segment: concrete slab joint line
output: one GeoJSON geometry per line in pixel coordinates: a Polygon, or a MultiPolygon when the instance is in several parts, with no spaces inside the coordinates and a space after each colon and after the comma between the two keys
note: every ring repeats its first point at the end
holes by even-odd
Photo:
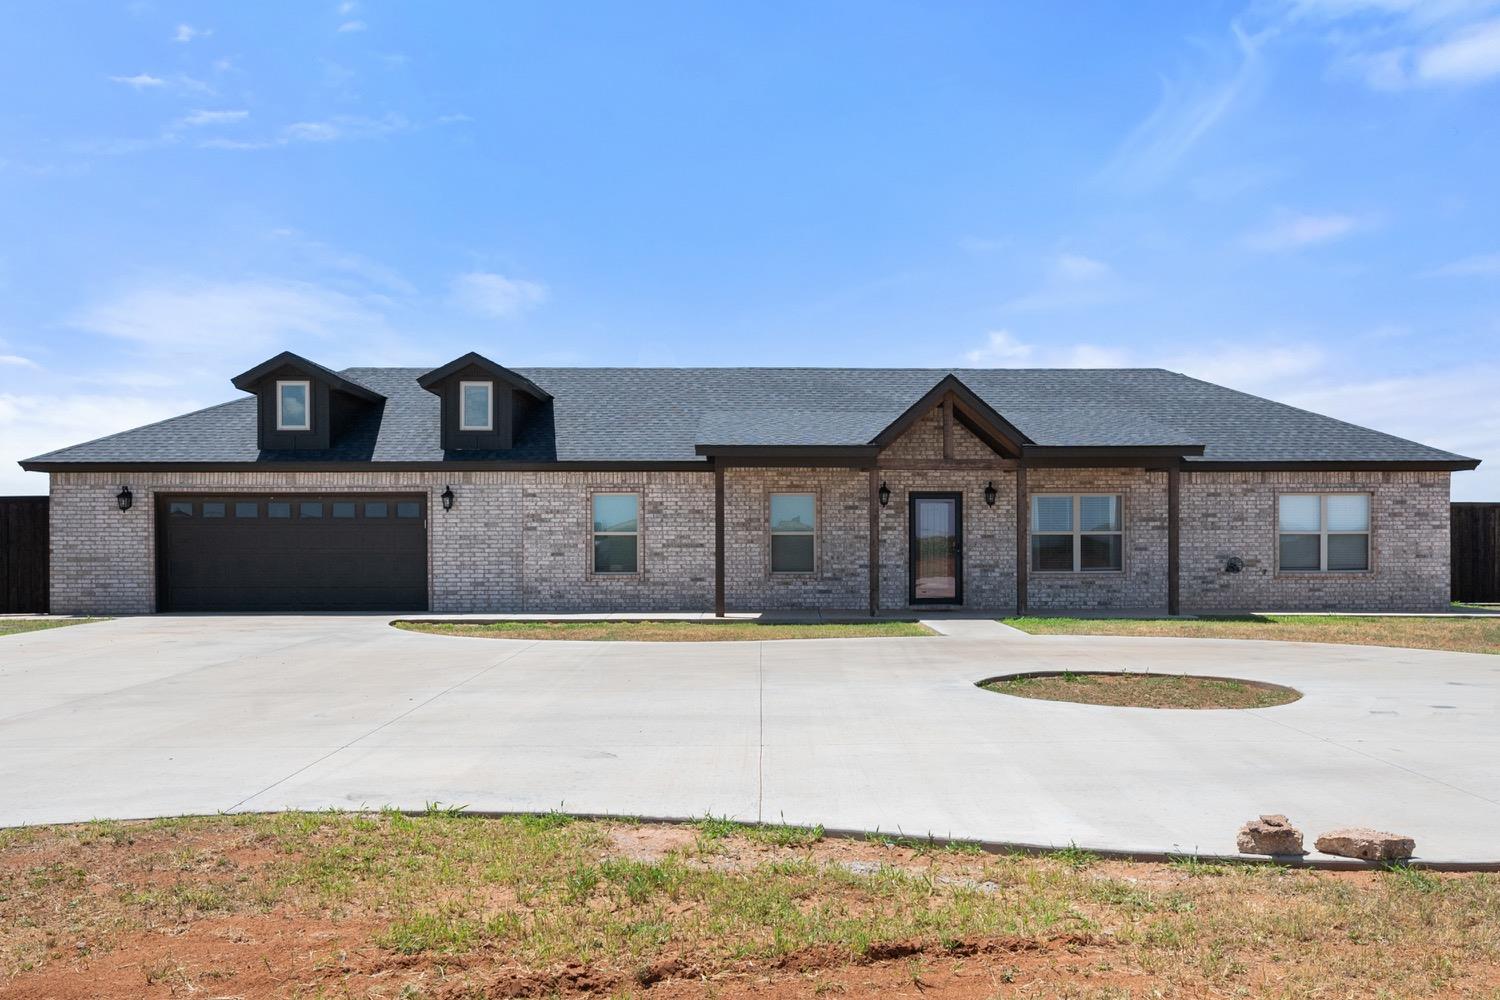
{"type": "MultiPolygon", "coordinates": [[[[731,818],[1028,845],[1079,845],[1134,853],[1231,855],[1246,817],[1279,812],[1312,833],[1357,825],[1412,836],[1424,863],[1479,865],[1500,861],[1500,743],[1492,722],[1500,711],[1500,671],[1493,656],[1374,647],[1133,637],[911,638],[695,643],[632,643],[500,640],[421,635],[392,628],[383,616],[146,616],[5,637],[0,648],[0,826],[268,808],[421,808],[432,800],[492,812],[565,810],[612,815],[731,818]],[[1147,710],[1040,701],[984,691],[975,682],[1001,672],[1097,669],[1242,677],[1295,687],[1305,697],[1286,706],[1248,711],[1147,710]],[[1153,808],[1137,807],[1148,788],[1153,808]]],[[[947,628],[980,624],[938,619],[947,628]]]]}

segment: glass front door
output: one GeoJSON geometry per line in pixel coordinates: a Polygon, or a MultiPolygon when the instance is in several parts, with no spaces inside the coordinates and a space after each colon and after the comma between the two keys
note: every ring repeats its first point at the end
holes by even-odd
{"type": "Polygon", "coordinates": [[[910,569],[910,603],[915,604],[931,603],[948,604],[962,604],[962,498],[960,493],[913,493],[910,498],[910,532],[909,547],[910,569]]]}

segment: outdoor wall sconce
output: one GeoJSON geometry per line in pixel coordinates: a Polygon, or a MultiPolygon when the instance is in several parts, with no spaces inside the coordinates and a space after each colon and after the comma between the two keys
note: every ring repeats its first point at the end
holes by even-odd
{"type": "Polygon", "coordinates": [[[1224,569],[1226,573],[1236,574],[1242,571],[1244,565],[1242,559],[1236,556],[1232,556],[1227,559],[1224,569]]]}
{"type": "Polygon", "coordinates": [[[442,506],[445,511],[450,511],[454,505],[455,496],[449,484],[440,496],[442,506]]]}
{"type": "Polygon", "coordinates": [[[883,507],[887,506],[890,500],[891,492],[886,483],[882,481],[878,491],[879,504],[883,507]]]}
{"type": "Polygon", "coordinates": [[[991,507],[995,505],[997,498],[997,490],[992,481],[990,481],[985,488],[983,495],[986,504],[991,507]]]}
{"type": "Polygon", "coordinates": [[[116,497],[118,507],[121,512],[129,511],[133,503],[133,495],[128,486],[122,486],[116,497]]]}

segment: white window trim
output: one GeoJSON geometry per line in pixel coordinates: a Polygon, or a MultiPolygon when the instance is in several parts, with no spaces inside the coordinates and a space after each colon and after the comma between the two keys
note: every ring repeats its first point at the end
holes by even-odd
{"type": "Polygon", "coordinates": [[[815,491],[803,490],[779,490],[767,493],[766,513],[769,538],[767,554],[767,565],[769,573],[775,576],[812,576],[817,574],[819,551],[817,528],[819,509],[818,495],[815,491]],[[776,530],[770,520],[772,499],[777,496],[810,496],[813,501],[813,527],[807,531],[794,531],[776,530]],[[777,570],[774,566],[774,538],[779,535],[790,536],[811,536],[813,540],[812,568],[808,570],[777,570]]]}
{"type": "Polygon", "coordinates": [[[460,381],[459,388],[459,423],[461,431],[491,431],[494,427],[494,382],[479,380],[473,381],[460,381]],[[486,402],[487,418],[485,423],[481,425],[472,425],[465,422],[465,390],[471,386],[483,386],[486,391],[486,402]]]}
{"type": "Polygon", "coordinates": [[[1027,515],[1028,537],[1027,556],[1029,572],[1035,574],[1050,574],[1081,573],[1090,575],[1119,574],[1125,571],[1125,547],[1124,543],[1125,511],[1123,494],[1091,492],[1077,493],[1062,493],[1043,492],[1031,494],[1027,515]],[[1081,537],[1085,535],[1118,535],[1121,540],[1121,564],[1119,568],[1083,569],[1081,565],[1081,537]],[[1113,497],[1117,502],[1121,527],[1116,530],[1081,530],[1080,508],[1082,499],[1087,497],[1113,497]],[[1072,504],[1071,531],[1043,531],[1035,528],[1035,507],[1037,497],[1065,496],[1070,498],[1072,504]],[[1056,570],[1042,569],[1036,565],[1035,548],[1030,539],[1044,536],[1070,536],[1072,540],[1072,568],[1068,570],[1056,570]]]}
{"type": "Polygon", "coordinates": [[[643,555],[641,542],[642,512],[642,494],[635,491],[620,491],[599,491],[591,494],[589,500],[589,512],[591,535],[588,557],[589,572],[592,576],[615,577],[636,575],[640,574],[643,555]],[[636,531],[630,532],[593,530],[595,498],[602,496],[633,496],[636,502],[636,531]],[[601,537],[634,537],[636,541],[636,564],[633,570],[598,570],[594,551],[594,540],[601,537]]]}
{"type": "Polygon", "coordinates": [[[278,431],[310,431],[312,427],[312,409],[313,405],[310,382],[305,380],[279,380],[276,384],[276,423],[278,431]],[[283,388],[289,386],[302,386],[304,394],[304,410],[305,420],[301,425],[291,425],[285,421],[283,413],[283,388]]]}
{"type": "Polygon", "coordinates": [[[1362,491],[1337,490],[1324,492],[1285,491],[1277,493],[1276,554],[1277,572],[1291,574],[1326,574],[1341,575],[1370,573],[1373,569],[1373,494],[1362,491]],[[1365,496],[1367,501],[1366,515],[1366,529],[1362,531],[1333,531],[1328,528],[1327,502],[1330,496],[1365,496]],[[1283,530],[1280,523],[1280,501],[1282,496],[1317,496],[1319,501],[1319,529],[1315,531],[1283,530]],[[1328,564],[1328,540],[1330,536],[1361,536],[1366,537],[1366,564],[1364,568],[1341,569],[1329,569],[1328,564]],[[1281,539],[1282,535],[1319,536],[1319,566],[1315,568],[1281,567],[1281,539]]]}

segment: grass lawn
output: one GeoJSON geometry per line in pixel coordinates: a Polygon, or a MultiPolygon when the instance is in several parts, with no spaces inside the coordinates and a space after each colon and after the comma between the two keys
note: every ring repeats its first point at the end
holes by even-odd
{"type": "Polygon", "coordinates": [[[1326,873],[1261,866],[1104,862],[1074,848],[1049,857],[990,856],[968,847],[936,848],[918,841],[826,841],[818,829],[778,827],[751,830],[713,819],[690,827],[573,821],[558,815],[479,820],[432,809],[428,815],[289,813],[0,831],[0,994],[16,998],[240,996],[433,998],[545,996],[774,998],[918,996],[945,998],[1307,997],[1494,997],[1500,981],[1500,876],[1440,875],[1408,870],[1326,873]]]}
{"type": "Polygon", "coordinates": [[[1174,709],[1252,709],[1286,704],[1300,698],[1300,693],[1290,689],[1235,680],[1162,674],[1122,673],[1064,673],[1053,676],[1017,677],[989,682],[983,685],[986,690],[1026,698],[1100,705],[1174,709]]]}
{"type": "Polygon", "coordinates": [[[1362,617],[1331,615],[1256,615],[1189,619],[1089,619],[1058,617],[1028,617],[1004,619],[1005,623],[1032,634],[1074,634],[1254,639],[1374,645],[1500,654],[1500,617],[1482,618],[1362,617]]]}
{"type": "Polygon", "coordinates": [[[108,620],[100,618],[36,618],[32,619],[12,618],[0,618],[0,636],[4,636],[108,620]]]}
{"type": "Polygon", "coordinates": [[[761,624],[757,622],[733,620],[714,622],[665,620],[661,621],[551,622],[521,621],[486,624],[398,622],[394,625],[404,630],[442,635],[535,640],[642,641],[745,641],[836,638],[932,636],[933,631],[916,622],[879,622],[836,624],[761,624]]]}

